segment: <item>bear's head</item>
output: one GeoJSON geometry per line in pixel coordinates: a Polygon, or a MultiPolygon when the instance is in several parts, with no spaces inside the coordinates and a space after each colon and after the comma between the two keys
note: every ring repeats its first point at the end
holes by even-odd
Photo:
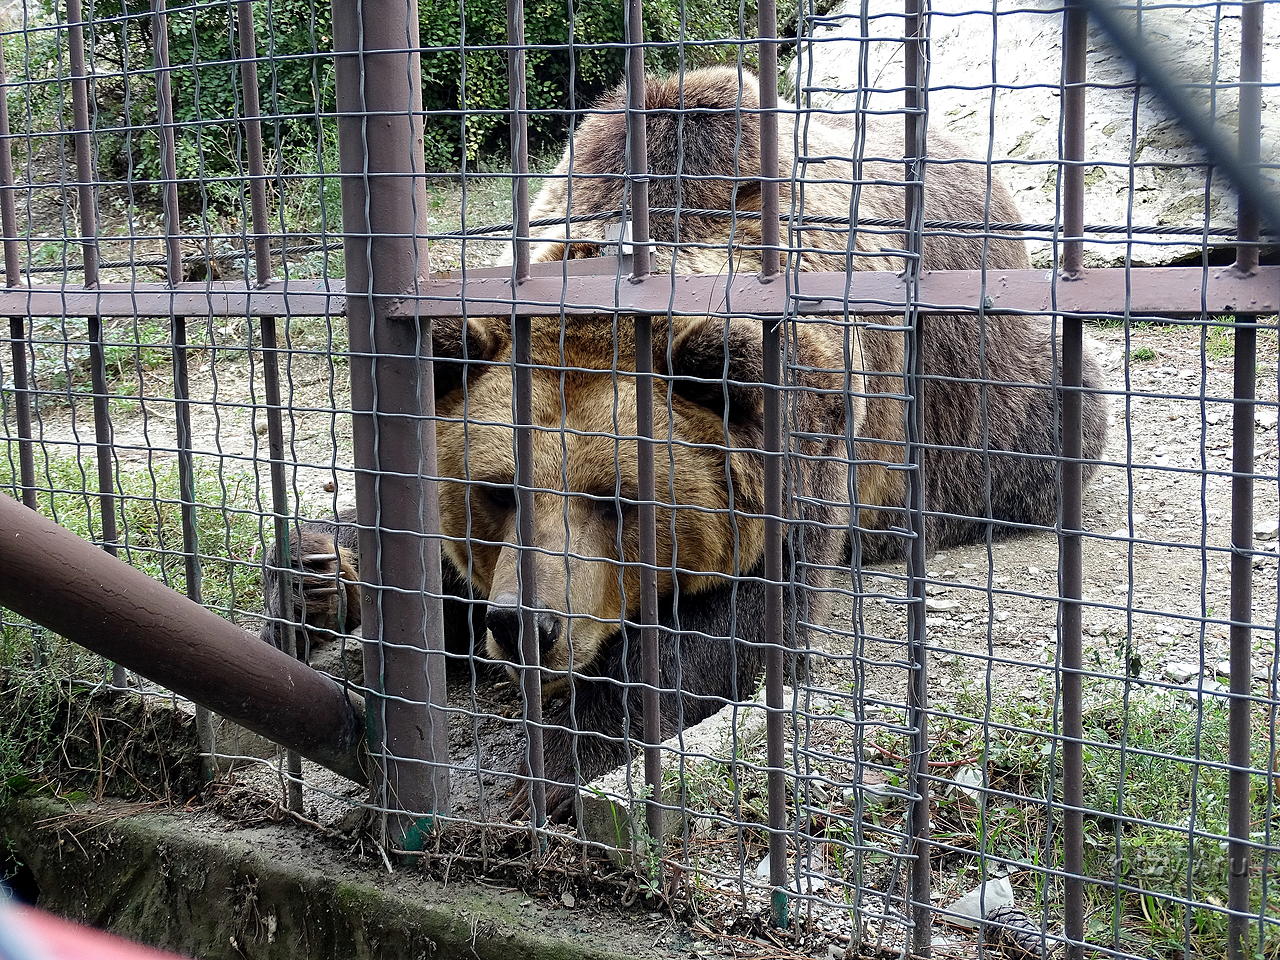
{"type": "MultiPolygon", "coordinates": [[[[451,565],[489,605],[486,654],[498,660],[520,663],[518,602],[521,553],[535,570],[538,642],[543,669],[557,673],[584,668],[640,609],[637,412],[634,325],[632,318],[574,317],[532,319],[532,513],[523,550],[517,527],[515,401],[511,323],[507,319],[438,320],[434,332],[438,468],[443,549],[451,565]]],[[[653,419],[658,595],[695,594],[759,567],[764,550],[762,339],[760,322],[703,318],[653,322],[653,419]]],[[[816,336],[794,323],[787,350],[801,356],[790,368],[783,403],[797,435],[791,447],[811,445],[818,434],[840,437],[850,394],[849,369],[829,334],[816,336]]],[[[861,378],[854,377],[852,396],[862,393],[861,378]]]]}

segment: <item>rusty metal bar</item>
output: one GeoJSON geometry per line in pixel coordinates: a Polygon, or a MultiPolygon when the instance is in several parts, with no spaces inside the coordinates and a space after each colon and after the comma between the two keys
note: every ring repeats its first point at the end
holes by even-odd
{"type": "MultiPolygon", "coordinates": [[[[654,274],[619,286],[615,267],[603,275],[578,273],[575,267],[586,260],[534,265],[516,297],[508,266],[504,278],[469,273],[465,286],[458,277],[421,281],[416,292],[387,299],[384,315],[397,318],[442,317],[517,312],[538,316],[563,309],[568,316],[614,312],[689,315],[723,312],[728,301],[743,312],[780,316],[900,313],[907,305],[904,280],[892,271],[862,271],[853,274],[808,272],[794,274],[786,285],[763,282],[753,274],[731,276],[654,274]],[[570,274],[562,283],[561,267],[570,274]]],[[[1097,316],[1103,305],[1122,303],[1129,289],[1132,316],[1195,317],[1203,312],[1273,314],[1280,310],[1280,266],[1261,265],[1247,278],[1226,267],[1206,275],[1201,267],[1092,268],[1070,285],[1056,287],[1052,273],[1043,270],[987,271],[984,289],[981,271],[923,272],[917,282],[917,309],[926,314],[976,311],[1042,313],[1055,309],[1097,316]]],[[[239,281],[175,284],[101,284],[98,288],[41,286],[0,288],[0,316],[17,314],[85,316],[260,316],[331,317],[346,312],[346,297],[338,281],[289,280],[254,289],[239,281]]]]}
{"type": "MultiPolygon", "coordinates": [[[[258,84],[256,34],[251,0],[239,0],[236,11],[243,107],[243,120],[247,147],[252,229],[254,236],[254,282],[259,287],[271,282],[272,264],[268,231],[268,213],[258,84]]],[[[286,482],[278,342],[275,316],[263,315],[259,323],[261,341],[273,523],[277,557],[291,557],[289,520],[290,506],[286,482]]],[[[301,756],[291,750],[286,758],[289,809],[302,813],[304,807],[301,756]]],[[[295,630],[295,624],[287,623],[284,630],[286,649],[305,662],[309,660],[306,631],[295,630]]],[[[292,610],[293,578],[286,573],[278,578],[279,610],[292,610]]]]}
{"type": "MultiPolygon", "coordinates": [[[[1255,430],[1255,396],[1257,375],[1256,316],[1238,316],[1234,337],[1234,379],[1231,522],[1229,662],[1230,666],[1228,831],[1229,835],[1228,926],[1228,957],[1233,960],[1255,955],[1249,944],[1251,901],[1251,747],[1252,629],[1252,565],[1253,529],[1255,430]]],[[[1264,0],[1247,0],[1241,8],[1241,43],[1238,148],[1242,164],[1257,170],[1261,157],[1261,92],[1264,0]]],[[[1243,277],[1257,274],[1261,220],[1257,206],[1242,196],[1238,210],[1238,237],[1242,241],[1232,270],[1243,277]]]]}
{"type": "MultiPolygon", "coordinates": [[[[887,270],[844,273],[794,273],[786,284],[762,283],[758,276],[736,273],[731,276],[654,274],[631,283],[618,284],[615,277],[572,276],[567,279],[533,275],[519,286],[518,296],[509,278],[474,278],[423,282],[417,302],[404,301],[391,308],[391,316],[458,316],[516,312],[536,316],[562,312],[569,316],[617,312],[700,316],[724,314],[730,302],[735,312],[774,315],[873,315],[904,311],[909,304],[923,314],[973,312],[983,303],[988,313],[1004,311],[1043,313],[1055,309],[1097,316],[1100,304],[1124,303],[1126,288],[1125,269],[1094,269],[1066,287],[1058,285],[1051,270],[987,271],[985,287],[981,271],[924,272],[914,283],[915,292],[908,298],[905,278],[887,270]]],[[[1207,297],[1211,311],[1271,313],[1280,307],[1280,267],[1262,266],[1254,277],[1242,278],[1225,268],[1207,277],[1200,267],[1154,267],[1135,269],[1130,275],[1130,315],[1198,316],[1207,297]]]]}
{"type": "Polygon", "coordinates": [[[524,10],[522,0],[507,0],[509,102],[511,110],[510,136],[513,196],[513,260],[516,283],[529,276],[530,258],[530,219],[528,191],[527,76],[526,66],[524,10]]]}
{"type": "MultiPolygon", "coordinates": [[[[532,395],[531,318],[512,310],[514,422],[516,437],[515,487],[517,516],[519,640],[521,667],[519,674],[524,710],[529,783],[531,819],[536,828],[546,820],[546,792],[542,698],[541,654],[538,631],[534,508],[534,432],[532,426],[532,395]]],[[[508,0],[508,65],[511,109],[511,156],[514,179],[513,190],[514,250],[512,283],[518,288],[530,274],[525,30],[523,0],[508,0]]]]}
{"type": "MultiPolygon", "coordinates": [[[[94,172],[82,8],[81,0],[66,0],[73,113],[75,125],[74,145],[84,281],[87,288],[97,287],[99,278],[99,261],[96,200],[93,184],[94,172]]],[[[92,388],[92,400],[102,548],[113,556],[117,555],[119,534],[116,512],[115,479],[112,461],[112,437],[101,318],[90,314],[87,318],[92,388]]],[[[128,686],[127,673],[121,665],[112,665],[112,683],[119,689],[128,686]]]]}
{"type": "MultiPolygon", "coordinates": [[[[1064,921],[1068,960],[1082,957],[1085,932],[1084,870],[1082,668],[1083,656],[1082,607],[1083,588],[1082,527],[1082,396],[1083,330],[1081,316],[1067,315],[1062,317],[1061,482],[1061,527],[1059,531],[1060,651],[1062,710],[1064,921]]],[[[1066,284],[1077,283],[1083,272],[1083,240],[1073,239],[1081,236],[1084,217],[1085,84],[1087,65],[1087,14],[1077,0],[1068,0],[1064,13],[1062,112],[1063,116],[1063,228],[1066,235],[1060,279],[1066,284]]]]}
{"type": "MultiPolygon", "coordinates": [[[[9,316],[14,404],[19,456],[19,479],[23,503],[31,509],[37,509],[29,372],[27,365],[26,319],[29,305],[19,291],[4,299],[14,301],[4,307],[9,316]]],[[[22,285],[22,268],[20,244],[18,240],[8,100],[7,71],[2,48],[0,50],[0,228],[3,234],[3,252],[6,275],[6,286],[12,291],[22,285]]]]}
{"type": "MultiPolygon", "coordinates": [[[[784,611],[784,541],[786,534],[783,471],[787,442],[783,426],[783,324],[777,317],[762,320],[764,402],[763,421],[765,542],[764,575],[766,583],[764,636],[772,638],[765,651],[765,676],[767,791],[769,839],[769,869],[771,921],[776,926],[785,926],[789,920],[787,841],[786,741],[784,701],[785,660],[783,643],[787,628],[784,611]]],[[[761,283],[777,282],[780,268],[779,169],[777,69],[777,0],[761,0],[758,6],[759,71],[759,137],[761,208],[761,283]]],[[[736,309],[745,306],[734,300],[736,309]]]]}
{"type": "Polygon", "coordinates": [[[327,678],[153,579],[0,493],[0,594],[0,604],[271,740],[294,749],[323,766],[360,783],[368,779],[363,754],[362,701],[327,678]]]}
{"type": "Polygon", "coordinates": [[[379,769],[373,777],[373,802],[382,810],[381,839],[395,848],[420,849],[436,815],[449,810],[449,777],[440,546],[430,322],[390,321],[386,308],[395,297],[412,297],[429,268],[423,236],[427,233],[417,3],[412,0],[334,0],[333,9],[338,123],[350,342],[357,515],[359,523],[367,710],[372,756],[379,769]]]}
{"type": "MultiPolygon", "coordinates": [[[[652,315],[641,314],[634,317],[637,421],[637,502],[639,585],[638,642],[641,650],[642,718],[645,781],[648,791],[646,822],[649,837],[656,841],[663,836],[661,741],[662,737],[658,621],[656,502],[654,420],[652,315]]],[[[621,238],[631,237],[631,284],[651,273],[645,58],[642,0],[628,0],[626,9],[627,159],[630,228],[623,224],[621,238]]]]}
{"type": "Polygon", "coordinates": [[[905,0],[904,89],[904,188],[905,259],[903,275],[905,299],[904,391],[908,397],[905,429],[908,524],[912,536],[907,557],[907,594],[912,602],[907,605],[907,659],[910,666],[907,689],[908,721],[912,742],[907,787],[915,796],[909,810],[909,915],[911,919],[911,949],[914,956],[929,958],[932,949],[931,802],[929,781],[928,668],[926,597],[927,559],[925,508],[923,397],[925,386],[923,363],[924,316],[917,304],[922,295],[919,282],[924,243],[925,159],[927,155],[927,75],[928,41],[925,34],[928,0],[905,0]]]}
{"type": "MultiPolygon", "coordinates": [[[[197,524],[188,367],[187,317],[175,313],[170,315],[180,508],[185,574],[186,594],[196,603],[202,602],[202,581],[197,524]]],[[[151,0],[157,99],[157,117],[163,187],[162,193],[168,285],[176,284],[182,281],[181,225],[177,181],[175,133],[167,28],[166,0],[151,0]]],[[[212,779],[216,776],[215,737],[211,716],[206,709],[197,706],[196,721],[206,777],[212,779]]]]}

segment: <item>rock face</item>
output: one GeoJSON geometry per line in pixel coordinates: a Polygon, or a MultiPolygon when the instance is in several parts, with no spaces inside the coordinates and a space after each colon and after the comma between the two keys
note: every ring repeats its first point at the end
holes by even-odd
{"type": "MultiPolygon", "coordinates": [[[[994,0],[983,12],[970,0],[934,0],[928,28],[931,38],[928,99],[932,130],[944,132],[971,149],[975,163],[993,162],[1028,222],[1049,224],[1060,220],[1058,199],[1062,37],[1061,5],[1054,0],[994,0]]],[[[1199,153],[1146,88],[1136,88],[1127,61],[1091,29],[1089,39],[1087,114],[1086,224],[1094,225],[1204,228],[1234,226],[1236,200],[1220,179],[1214,179],[1206,204],[1206,168],[1199,153]]],[[[904,24],[899,0],[868,0],[865,18],[859,1],[842,0],[790,63],[786,78],[800,103],[827,109],[902,110],[904,24]]],[[[1140,31],[1189,85],[1184,95],[1205,112],[1211,110],[1233,142],[1237,133],[1240,7],[1214,6],[1144,9],[1140,31]]],[[[1276,134],[1280,132],[1280,89],[1265,86],[1280,81],[1280,17],[1268,16],[1264,27],[1263,156],[1276,163],[1276,134]]],[[[1136,264],[1168,264],[1198,251],[1197,237],[1144,234],[1128,253],[1136,264]]],[[[1092,235],[1085,254],[1092,264],[1122,265],[1128,252],[1123,234],[1092,235]]],[[[1052,262],[1052,231],[1027,232],[1036,265],[1052,262]]]]}

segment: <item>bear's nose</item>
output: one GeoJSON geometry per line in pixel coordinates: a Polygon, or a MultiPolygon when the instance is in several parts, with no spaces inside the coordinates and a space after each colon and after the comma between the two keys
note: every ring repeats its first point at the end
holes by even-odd
{"type": "MultiPolygon", "coordinates": [[[[517,663],[523,662],[520,652],[520,634],[521,612],[514,597],[499,597],[491,602],[487,612],[486,623],[498,646],[508,658],[517,663]]],[[[554,646],[561,634],[561,621],[559,617],[547,612],[539,612],[534,615],[540,653],[544,655],[554,646]]]]}

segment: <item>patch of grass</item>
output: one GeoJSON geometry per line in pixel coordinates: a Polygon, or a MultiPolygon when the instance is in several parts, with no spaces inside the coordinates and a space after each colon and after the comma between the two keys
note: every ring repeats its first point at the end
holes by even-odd
{"type": "Polygon", "coordinates": [[[1133,362],[1148,362],[1156,359],[1157,355],[1154,349],[1147,347],[1139,347],[1134,349],[1130,353],[1130,360],[1133,362]]]}
{"type": "MultiPolygon", "coordinates": [[[[194,480],[195,514],[203,605],[231,617],[259,608],[261,570],[259,564],[263,535],[270,527],[250,505],[254,500],[256,479],[249,474],[232,473],[197,461],[194,480]]],[[[122,468],[116,475],[117,518],[121,541],[119,556],[141,571],[181,592],[187,590],[179,477],[176,460],[154,458],[147,467],[122,468]]],[[[83,459],[38,451],[36,468],[37,496],[40,512],[84,539],[100,541],[102,528],[100,506],[96,488],[96,468],[88,451],[83,459]]],[[[10,442],[0,460],[0,489],[17,497],[17,444],[10,442]]],[[[0,650],[12,650],[12,638],[0,650]]]]}
{"type": "Polygon", "coordinates": [[[1222,316],[1213,318],[1212,325],[1205,326],[1204,347],[1205,353],[1210,357],[1217,360],[1226,360],[1232,356],[1234,349],[1234,332],[1235,316],[1222,316]]]}
{"type": "MultiPolygon", "coordinates": [[[[68,405],[78,396],[90,396],[92,392],[92,359],[87,328],[84,322],[53,317],[31,319],[28,331],[32,359],[31,380],[37,391],[36,402],[48,406],[68,405]]],[[[103,364],[109,392],[118,393],[131,386],[135,389],[144,378],[173,363],[173,335],[167,321],[156,318],[103,318],[102,329],[103,364]]],[[[197,350],[208,346],[208,329],[206,324],[189,323],[187,333],[188,345],[197,350]]]]}
{"type": "MultiPolygon", "coordinates": [[[[1086,681],[1084,775],[1086,900],[1090,942],[1142,956],[1183,958],[1188,938],[1193,956],[1224,956],[1227,951],[1227,800],[1228,712],[1225,699],[1207,698],[1197,705],[1183,693],[1131,687],[1127,693],[1114,681],[1086,681]]],[[[1061,750],[1050,686],[1031,698],[996,698],[989,703],[980,689],[960,693],[953,708],[932,719],[933,761],[943,779],[969,769],[985,790],[943,786],[935,792],[934,837],[939,843],[939,875],[954,877],[957,891],[973,886],[1004,860],[1024,907],[1035,914],[1041,903],[1062,904],[1062,882],[1045,870],[1063,869],[1061,750]]],[[[1273,795],[1261,777],[1255,779],[1252,802],[1255,839],[1280,828],[1273,795]]],[[[1253,911],[1263,910],[1263,885],[1275,883],[1260,867],[1253,875],[1253,911]]],[[[1253,766],[1269,770],[1264,722],[1260,717],[1253,766]]],[[[902,738],[882,735],[872,742],[888,756],[905,756],[902,738]]],[[[871,808],[885,828],[901,828],[902,809],[871,808]]],[[[1280,920],[1280,910],[1269,893],[1264,906],[1269,919],[1280,920]]],[[[1280,943],[1265,954],[1280,957],[1280,943]]]]}

